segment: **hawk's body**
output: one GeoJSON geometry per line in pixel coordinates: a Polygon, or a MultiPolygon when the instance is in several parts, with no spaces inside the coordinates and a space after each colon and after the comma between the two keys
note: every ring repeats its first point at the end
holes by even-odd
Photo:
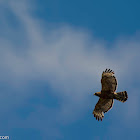
{"type": "Polygon", "coordinates": [[[106,69],[102,74],[101,85],[102,83],[102,88],[101,92],[98,92],[94,94],[99,97],[100,97],[98,102],[97,103],[93,112],[94,116],[97,119],[102,121],[103,116],[104,118],[104,113],[111,109],[113,105],[113,100],[116,99],[122,102],[125,102],[127,99],[128,98],[127,93],[126,91],[122,92],[118,92],[118,93],[115,92],[117,88],[117,81],[114,75],[114,71],[113,73],[112,70],[108,69],[108,70],[106,69]]]}

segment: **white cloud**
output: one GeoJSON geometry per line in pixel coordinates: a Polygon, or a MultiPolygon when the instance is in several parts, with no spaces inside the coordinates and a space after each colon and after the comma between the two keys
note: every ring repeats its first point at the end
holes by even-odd
{"type": "MultiPolygon", "coordinates": [[[[110,68],[115,71],[119,82],[119,86],[118,90],[124,90],[129,89],[129,92],[136,89],[130,86],[133,85],[134,87],[135,82],[139,83],[139,72],[140,68],[139,64],[140,54],[139,56],[140,47],[140,41],[135,39],[137,37],[128,37],[128,39],[119,39],[115,42],[113,42],[110,49],[104,41],[93,37],[91,35],[89,32],[83,29],[77,29],[68,25],[63,25],[62,27],[54,28],[49,29],[50,26],[37,19],[30,14],[31,7],[26,8],[27,4],[23,3],[11,1],[8,7],[18,22],[19,28],[22,33],[21,37],[19,36],[12,37],[12,34],[19,31],[12,27],[11,32],[6,36],[0,38],[1,42],[0,43],[0,64],[1,66],[0,75],[2,78],[0,79],[1,83],[6,81],[9,86],[15,89],[18,87],[25,87],[27,82],[28,85],[31,80],[39,81],[43,81],[50,84],[49,85],[53,88],[55,97],[61,99],[61,104],[59,107],[59,114],[57,111],[58,118],[58,122],[64,120],[64,124],[67,124],[69,122],[75,121],[88,107],[91,108],[91,100],[88,98],[93,98],[95,105],[97,98],[96,99],[88,94],[92,89],[94,93],[101,88],[100,81],[102,71],[106,68],[110,68]],[[15,41],[10,41],[10,37],[14,38],[15,41]],[[22,42],[18,43],[17,42],[19,38],[22,42]]],[[[134,108],[139,104],[136,99],[140,98],[137,94],[138,98],[129,99],[128,103],[124,104],[128,110],[126,112],[123,117],[126,117],[126,114],[130,115],[130,108],[131,104],[136,104],[134,108]]],[[[28,95],[22,93],[12,95],[12,96],[20,98],[20,102],[17,104],[22,104],[26,100],[34,94],[28,95]]],[[[133,115],[135,116],[139,115],[137,111],[133,110],[133,115]]],[[[32,117],[38,115],[38,108],[35,113],[32,117]]],[[[129,122],[132,118],[129,115],[129,122]]],[[[6,30],[4,24],[2,28],[6,30]]],[[[36,120],[41,118],[32,118],[36,120]]],[[[10,27],[10,21],[9,23],[9,29],[10,27]]],[[[133,97],[131,94],[129,97],[133,97]]],[[[38,123],[37,125],[34,127],[38,127],[38,123]]],[[[1,96],[5,96],[4,94],[1,96]]],[[[132,94],[134,93],[127,93],[132,94]]]]}

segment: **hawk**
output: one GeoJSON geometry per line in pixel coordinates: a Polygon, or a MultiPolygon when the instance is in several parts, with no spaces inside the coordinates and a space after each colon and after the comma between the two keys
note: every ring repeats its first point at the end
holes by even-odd
{"type": "Polygon", "coordinates": [[[117,92],[116,94],[117,85],[117,81],[115,76],[113,75],[115,74],[112,70],[108,69],[107,68],[104,72],[103,70],[101,82],[102,86],[101,92],[96,92],[94,95],[98,96],[99,98],[100,96],[99,100],[96,105],[94,111],[93,109],[94,118],[95,116],[97,121],[101,120],[101,122],[104,116],[104,113],[108,111],[112,108],[114,99],[119,100],[117,101],[125,102],[127,100],[128,96],[126,91],[121,92],[117,92]]]}

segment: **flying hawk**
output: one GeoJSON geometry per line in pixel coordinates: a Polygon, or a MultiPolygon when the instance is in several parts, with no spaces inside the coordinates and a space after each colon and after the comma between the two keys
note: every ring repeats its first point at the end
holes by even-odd
{"type": "Polygon", "coordinates": [[[97,121],[101,120],[101,122],[104,116],[104,113],[108,111],[112,108],[113,104],[113,100],[115,99],[121,101],[121,102],[125,102],[127,100],[128,96],[126,91],[120,92],[115,93],[117,92],[115,92],[117,87],[117,81],[114,75],[114,72],[112,70],[108,69],[107,68],[104,72],[103,70],[101,82],[102,86],[101,92],[96,92],[94,95],[98,96],[99,98],[100,96],[99,100],[96,105],[94,111],[93,109],[94,118],[95,116],[97,121]]]}

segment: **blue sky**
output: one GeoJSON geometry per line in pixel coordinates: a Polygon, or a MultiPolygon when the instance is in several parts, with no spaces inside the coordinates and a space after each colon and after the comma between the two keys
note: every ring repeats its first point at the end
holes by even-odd
{"type": "Polygon", "coordinates": [[[140,57],[140,38],[139,1],[119,1],[112,2],[111,0],[107,1],[78,1],[50,0],[44,1],[34,0],[8,0],[1,0],[0,3],[0,75],[0,85],[1,95],[0,110],[1,114],[0,121],[0,136],[9,135],[11,140],[78,140],[98,140],[139,139],[140,135],[139,131],[140,127],[139,116],[140,118],[139,102],[140,96],[139,92],[140,88],[139,76],[140,67],[139,63],[140,57]],[[118,87],[117,91],[122,91],[126,90],[128,93],[128,101],[124,104],[116,100],[111,111],[107,112],[103,121],[99,122],[93,117],[92,112],[99,98],[92,95],[94,93],[101,90],[100,80],[102,71],[107,68],[110,68],[115,71],[115,74],[118,80],[118,87]]]}

